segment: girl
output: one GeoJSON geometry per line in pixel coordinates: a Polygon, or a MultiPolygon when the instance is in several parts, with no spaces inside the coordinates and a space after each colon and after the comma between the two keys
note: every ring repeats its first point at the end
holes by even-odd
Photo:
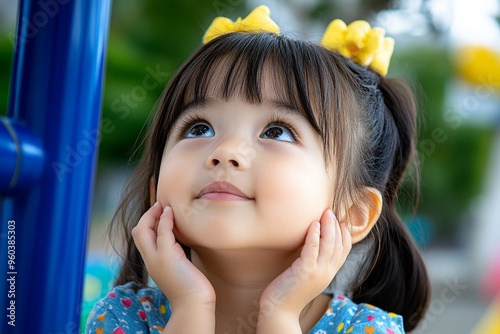
{"type": "Polygon", "coordinates": [[[125,236],[124,259],[114,290],[96,305],[88,320],[87,333],[399,333],[415,328],[425,312],[429,297],[429,284],[422,258],[396,212],[395,199],[403,174],[414,156],[416,124],[416,106],[410,90],[398,80],[385,78],[384,53],[389,47],[379,30],[353,29],[334,20],[321,46],[279,35],[277,26],[269,19],[267,7],[259,7],[244,20],[234,22],[219,18],[207,32],[204,45],[180,68],[165,91],[146,141],[145,152],[114,219],[113,231],[121,230],[125,236]],[[352,46],[339,44],[339,31],[344,37],[364,31],[367,46],[348,59],[352,46]],[[366,38],[376,36],[381,43],[376,48],[366,38]],[[157,287],[147,287],[150,276],[157,287]]]}

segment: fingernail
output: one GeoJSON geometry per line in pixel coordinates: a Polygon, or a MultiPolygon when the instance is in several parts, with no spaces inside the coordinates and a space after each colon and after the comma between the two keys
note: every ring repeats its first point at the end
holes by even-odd
{"type": "Polygon", "coordinates": [[[170,206],[169,207],[168,205],[164,207],[163,212],[165,213],[169,211],[171,209],[170,206]]]}
{"type": "Polygon", "coordinates": [[[159,203],[157,200],[152,207],[155,207],[159,205],[159,203]]]}

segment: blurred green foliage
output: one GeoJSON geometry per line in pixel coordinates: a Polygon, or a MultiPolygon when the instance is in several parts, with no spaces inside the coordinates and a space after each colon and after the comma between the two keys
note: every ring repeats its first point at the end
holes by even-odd
{"type": "MultiPolygon", "coordinates": [[[[103,104],[103,125],[99,157],[100,169],[110,165],[126,165],[151,111],[171,75],[189,54],[199,46],[204,31],[215,16],[224,15],[233,19],[248,14],[248,8],[243,0],[219,0],[209,1],[187,0],[182,1],[122,0],[113,3],[107,62],[105,89],[103,104]]],[[[480,192],[484,181],[483,176],[491,142],[492,131],[468,125],[466,117],[458,121],[444,118],[444,97],[447,84],[454,76],[451,58],[444,45],[436,43],[398,48],[391,64],[390,75],[402,76],[420,84],[423,117],[419,146],[422,163],[421,198],[418,214],[427,217],[434,225],[438,235],[451,236],[455,233],[459,221],[476,195],[480,192]]],[[[6,114],[12,48],[10,41],[5,34],[0,40],[0,114],[6,114]]],[[[318,1],[317,5],[310,8],[309,14],[312,20],[330,20],[335,8],[333,1],[318,1]]],[[[387,1],[363,1],[358,13],[345,12],[343,18],[349,21],[350,15],[367,18],[384,7],[387,1]]]]}
{"type": "MultiPolygon", "coordinates": [[[[484,180],[484,175],[492,141],[493,129],[471,125],[470,118],[474,118],[473,111],[464,104],[450,106],[446,105],[444,98],[450,82],[454,77],[453,57],[442,43],[431,43],[415,45],[397,51],[392,60],[389,75],[400,76],[415,84],[420,105],[420,129],[418,147],[421,175],[419,204],[417,214],[431,222],[438,237],[450,236],[457,230],[460,221],[473,199],[480,193],[484,180]]],[[[402,193],[403,200],[410,202],[402,193]]]]}
{"type": "Polygon", "coordinates": [[[13,47],[11,43],[5,34],[4,37],[0,39],[0,116],[3,116],[7,114],[7,109],[8,99],[10,80],[10,73],[13,54],[13,47]]]}

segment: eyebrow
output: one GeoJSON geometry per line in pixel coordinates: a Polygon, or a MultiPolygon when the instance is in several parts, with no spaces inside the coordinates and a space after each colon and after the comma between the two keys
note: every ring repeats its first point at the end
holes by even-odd
{"type": "Polygon", "coordinates": [[[274,108],[282,111],[301,114],[299,110],[294,106],[287,102],[283,100],[271,99],[267,99],[263,101],[263,104],[269,104],[270,106],[274,108]]]}
{"type": "Polygon", "coordinates": [[[182,109],[183,112],[193,109],[199,108],[207,105],[213,102],[215,100],[214,99],[206,97],[204,97],[202,98],[194,99],[185,104],[183,110],[182,109]]]}

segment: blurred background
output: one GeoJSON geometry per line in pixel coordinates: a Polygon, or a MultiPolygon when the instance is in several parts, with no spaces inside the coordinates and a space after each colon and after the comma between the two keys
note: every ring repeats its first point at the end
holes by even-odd
{"type": "MultiPolygon", "coordinates": [[[[318,42],[326,26],[335,17],[348,22],[361,18],[385,29],[387,34],[396,39],[396,48],[388,75],[401,77],[417,86],[422,115],[418,149],[420,154],[421,188],[418,208],[414,214],[411,208],[411,184],[401,195],[401,212],[411,232],[424,253],[433,285],[433,293],[428,313],[417,333],[480,333],[491,320],[495,305],[499,308],[500,270],[500,1],[496,0],[354,0],[270,0],[266,1],[242,0],[184,1],[122,0],[113,3],[109,41],[98,169],[96,180],[87,260],[82,318],[83,325],[93,304],[110,289],[119,261],[108,241],[106,229],[117,206],[123,186],[134,167],[135,158],[131,158],[142,138],[142,131],[150,112],[170,77],[184,60],[200,45],[202,35],[214,17],[223,15],[233,19],[245,15],[258,4],[266,3],[270,8],[273,18],[285,34],[318,42]]],[[[0,116],[6,113],[17,10],[17,0],[0,0],[0,116]]],[[[487,330],[483,333],[500,333],[499,326],[496,331],[487,330]]]]}

